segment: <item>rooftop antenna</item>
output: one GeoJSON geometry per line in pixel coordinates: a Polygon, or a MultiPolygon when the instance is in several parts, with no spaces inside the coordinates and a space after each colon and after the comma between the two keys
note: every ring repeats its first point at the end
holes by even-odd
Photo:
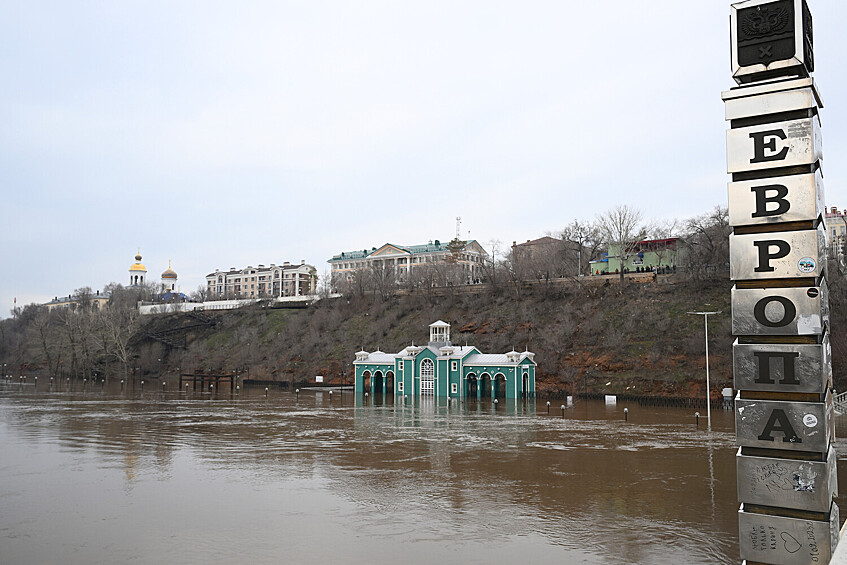
{"type": "Polygon", "coordinates": [[[456,220],[456,239],[458,240],[460,237],[461,221],[461,217],[457,215],[456,220]]]}

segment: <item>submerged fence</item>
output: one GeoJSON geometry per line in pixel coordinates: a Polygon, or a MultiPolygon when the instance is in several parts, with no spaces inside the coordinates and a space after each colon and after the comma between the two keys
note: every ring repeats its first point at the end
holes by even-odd
{"type": "MultiPolygon", "coordinates": [[[[609,395],[614,396],[618,402],[629,402],[636,403],[640,406],[694,408],[706,408],[706,399],[702,397],[684,397],[656,396],[624,394],[609,395]]],[[[538,393],[537,396],[542,399],[553,400],[560,400],[572,395],[565,391],[559,390],[538,393]]],[[[604,400],[607,394],[603,393],[577,393],[574,398],[585,400],[604,400]]],[[[732,409],[733,403],[732,399],[721,399],[711,399],[711,405],[716,408],[732,409]]]]}

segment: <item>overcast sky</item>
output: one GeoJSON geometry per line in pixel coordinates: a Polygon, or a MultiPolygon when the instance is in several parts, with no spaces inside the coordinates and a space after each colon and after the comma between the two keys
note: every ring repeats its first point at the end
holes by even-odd
{"type": "MultiPolygon", "coordinates": [[[[138,246],[153,281],[172,261],[184,292],[191,292],[214,269],[305,260],[324,272],[329,258],[340,251],[452,238],[460,215],[462,237],[507,245],[557,231],[574,219],[591,219],[618,203],[639,207],[648,219],[687,218],[726,203],[725,144],[721,91],[730,88],[728,1],[610,1],[242,2],[36,2],[0,2],[0,316],[8,316],[15,296],[19,305],[69,294],[81,286],[101,287],[111,281],[125,283],[138,246]]],[[[822,113],[827,205],[847,206],[847,64],[847,4],[842,0],[809,0],[815,23],[816,78],[826,105],[822,113]]]]}

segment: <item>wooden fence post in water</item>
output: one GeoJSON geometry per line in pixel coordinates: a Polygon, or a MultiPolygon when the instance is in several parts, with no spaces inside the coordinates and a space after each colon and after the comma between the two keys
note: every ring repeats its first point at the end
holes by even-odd
{"type": "Polygon", "coordinates": [[[827,284],[827,238],[821,167],[822,157],[819,111],[823,106],[814,81],[812,19],[806,0],[748,0],[732,4],[730,21],[732,73],[738,85],[722,94],[729,128],[726,135],[729,208],[731,290],[735,405],[737,488],[739,503],[739,538],[741,559],[757,563],[796,565],[827,564],[838,541],[838,508],[832,497],[837,494],[832,385],[827,284]]]}

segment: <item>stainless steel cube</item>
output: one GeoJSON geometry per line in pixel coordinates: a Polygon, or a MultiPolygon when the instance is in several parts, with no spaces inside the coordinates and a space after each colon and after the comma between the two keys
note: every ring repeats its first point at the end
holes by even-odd
{"type": "Polygon", "coordinates": [[[733,346],[734,387],[738,390],[790,392],[795,393],[823,393],[830,387],[832,377],[830,340],[827,333],[820,344],[740,344],[737,339],[733,346]]]}
{"type": "Polygon", "coordinates": [[[770,84],[768,89],[752,87],[733,90],[723,93],[722,97],[725,103],[725,119],[729,121],[752,117],[809,109],[819,110],[823,104],[814,82],[811,78],[806,78],[770,84]]]}
{"type": "Polygon", "coordinates": [[[834,448],[830,446],[825,462],[795,460],[772,457],[759,457],[742,455],[739,447],[736,458],[738,502],[775,507],[798,509],[819,512],[828,512],[834,496],[837,496],[836,455],[834,448]]]}
{"type": "Polygon", "coordinates": [[[828,564],[838,542],[839,531],[838,526],[839,513],[837,504],[833,503],[830,512],[830,518],[826,521],[809,520],[759,514],[744,511],[744,504],[739,511],[739,537],[741,558],[746,560],[777,565],[808,565],[814,563],[828,564]]]}
{"type": "Polygon", "coordinates": [[[728,183],[729,220],[731,226],[746,226],[801,221],[813,221],[824,215],[824,187],[820,169],[812,174],[794,175],[749,181],[733,182],[728,183]]]}
{"type": "Polygon", "coordinates": [[[743,399],[738,394],[735,403],[736,442],[739,446],[783,450],[826,453],[833,438],[830,420],[833,416],[833,405],[832,394],[828,391],[825,402],[799,402],[743,399]]]}
{"type": "Polygon", "coordinates": [[[738,336],[821,335],[829,319],[828,292],[826,281],[822,280],[820,286],[810,287],[745,289],[733,288],[731,292],[732,314],[732,334],[738,336]]]}
{"type": "Polygon", "coordinates": [[[731,129],[727,130],[727,173],[734,173],[813,164],[823,158],[822,141],[819,118],[806,118],[731,129]]]}
{"type": "Polygon", "coordinates": [[[730,235],[730,276],[732,280],[750,280],[780,278],[799,278],[818,277],[826,274],[827,240],[824,226],[820,225],[817,230],[806,230],[738,235],[730,235]]]}

